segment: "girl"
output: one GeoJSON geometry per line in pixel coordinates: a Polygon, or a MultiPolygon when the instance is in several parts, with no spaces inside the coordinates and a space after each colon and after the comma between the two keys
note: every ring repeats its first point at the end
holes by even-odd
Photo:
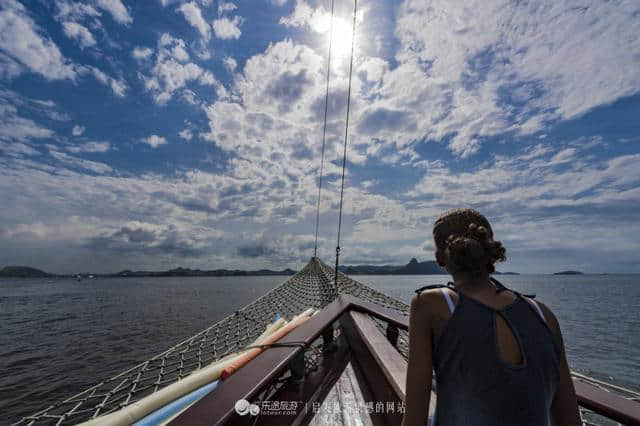
{"type": "Polygon", "coordinates": [[[444,213],[435,223],[433,230],[437,262],[452,275],[453,282],[446,286],[432,286],[418,290],[411,303],[409,333],[409,356],[406,386],[406,407],[403,426],[427,424],[433,370],[435,370],[437,392],[435,426],[548,426],[576,426],[582,424],[572,381],[570,375],[559,325],[553,313],[544,305],[508,289],[490,277],[496,262],[505,260],[505,250],[501,243],[494,240],[491,226],[484,216],[472,209],[458,209],[444,213]]]}

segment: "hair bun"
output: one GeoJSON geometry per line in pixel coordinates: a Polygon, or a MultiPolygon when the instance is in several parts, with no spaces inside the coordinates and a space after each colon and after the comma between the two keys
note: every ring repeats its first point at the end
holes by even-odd
{"type": "Polygon", "coordinates": [[[450,234],[447,238],[445,244],[445,251],[447,255],[449,263],[454,269],[470,273],[477,276],[485,268],[490,273],[495,272],[494,263],[498,261],[502,261],[506,260],[506,251],[501,242],[493,240],[492,235],[486,227],[475,223],[470,223],[467,228],[466,232],[459,234],[450,234]]]}

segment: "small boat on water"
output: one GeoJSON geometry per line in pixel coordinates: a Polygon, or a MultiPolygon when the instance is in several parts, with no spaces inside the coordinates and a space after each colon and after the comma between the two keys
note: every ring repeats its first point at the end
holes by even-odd
{"type": "MultiPolygon", "coordinates": [[[[170,349],[118,375],[22,420],[16,424],[33,425],[43,424],[140,425],[169,424],[174,425],[249,424],[280,425],[352,424],[375,425],[400,424],[404,409],[404,394],[408,349],[408,305],[340,273],[336,275],[335,270],[314,256],[303,269],[255,301],[170,349]]],[[[605,424],[603,418],[625,425],[640,425],[640,393],[573,372],[574,384],[586,424],[605,424]]],[[[434,408],[438,390],[434,388],[430,411],[434,408]]]]}

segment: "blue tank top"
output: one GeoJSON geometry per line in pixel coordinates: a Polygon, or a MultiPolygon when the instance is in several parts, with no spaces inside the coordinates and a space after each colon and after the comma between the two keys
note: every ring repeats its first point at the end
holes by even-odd
{"type": "Polygon", "coordinates": [[[559,349],[549,328],[534,306],[517,293],[514,302],[500,310],[489,307],[457,291],[458,299],[453,313],[441,334],[434,343],[433,362],[436,378],[437,400],[434,426],[548,426],[551,406],[559,379],[559,349]],[[517,365],[506,363],[500,355],[496,330],[496,315],[501,315],[512,331],[519,344],[523,362],[517,365]]]}

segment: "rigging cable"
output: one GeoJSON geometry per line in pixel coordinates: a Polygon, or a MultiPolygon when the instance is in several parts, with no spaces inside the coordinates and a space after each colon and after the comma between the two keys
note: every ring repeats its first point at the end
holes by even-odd
{"type": "Polygon", "coordinates": [[[319,176],[318,191],[317,206],[315,230],[314,257],[318,256],[317,255],[318,234],[320,209],[321,191],[323,177],[324,155],[325,151],[326,131],[327,125],[328,103],[330,79],[331,61],[332,48],[333,30],[334,6],[334,0],[331,0],[331,13],[329,35],[329,43],[328,60],[326,82],[325,104],[324,113],[324,121],[322,138],[321,161],[319,176]]]}
{"type": "Polygon", "coordinates": [[[353,60],[354,52],[356,25],[357,0],[354,0],[354,4],[352,30],[351,49],[349,73],[348,86],[347,103],[345,129],[343,153],[342,170],[341,186],[338,223],[338,230],[336,252],[336,261],[335,268],[334,283],[337,289],[338,283],[338,269],[339,265],[340,243],[342,220],[344,186],[347,148],[349,121],[350,107],[350,103],[352,80],[353,60]]]}

